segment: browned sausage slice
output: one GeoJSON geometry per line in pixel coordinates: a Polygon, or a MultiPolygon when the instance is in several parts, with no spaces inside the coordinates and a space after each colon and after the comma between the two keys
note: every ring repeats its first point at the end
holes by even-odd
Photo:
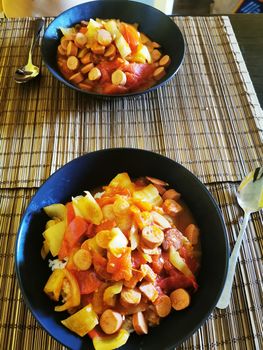
{"type": "Polygon", "coordinates": [[[145,320],[144,316],[142,312],[138,312],[134,314],[133,313],[132,323],[133,321],[133,326],[135,331],[138,335],[147,334],[148,332],[148,326],[145,320]]]}
{"type": "Polygon", "coordinates": [[[156,309],[158,316],[162,317],[166,317],[171,311],[171,300],[168,295],[163,294],[165,295],[160,295],[157,299],[154,304],[156,309]]]}
{"type": "Polygon", "coordinates": [[[148,282],[143,282],[140,286],[139,288],[142,293],[146,296],[146,298],[153,302],[158,298],[158,292],[152,283],[148,282]]]}
{"type": "Polygon", "coordinates": [[[80,64],[80,63],[77,57],[73,56],[69,56],[67,60],[67,67],[71,70],[77,70],[79,68],[80,64]]]}
{"type": "Polygon", "coordinates": [[[132,289],[124,287],[123,288],[121,292],[120,301],[122,305],[126,307],[130,305],[135,305],[140,303],[141,299],[141,292],[136,289],[132,289]]]}
{"type": "Polygon", "coordinates": [[[166,67],[170,64],[171,60],[169,55],[164,55],[159,61],[159,65],[165,67],[166,67]]]}
{"type": "Polygon", "coordinates": [[[162,196],[163,200],[170,199],[172,199],[176,201],[179,199],[180,199],[181,196],[182,195],[173,189],[170,189],[166,191],[162,196]]]}
{"type": "Polygon", "coordinates": [[[163,78],[166,73],[164,67],[161,66],[159,67],[155,70],[153,74],[153,78],[156,80],[159,80],[163,78]]]}
{"type": "Polygon", "coordinates": [[[164,237],[164,233],[163,232],[158,226],[154,225],[150,225],[145,227],[144,227],[141,234],[142,235],[142,239],[145,245],[151,249],[153,249],[161,245],[163,241],[164,237]]]}
{"type": "Polygon", "coordinates": [[[112,334],[118,331],[120,328],[123,322],[123,316],[119,313],[110,309],[106,309],[102,314],[100,318],[100,325],[103,331],[107,334],[112,334]]]}

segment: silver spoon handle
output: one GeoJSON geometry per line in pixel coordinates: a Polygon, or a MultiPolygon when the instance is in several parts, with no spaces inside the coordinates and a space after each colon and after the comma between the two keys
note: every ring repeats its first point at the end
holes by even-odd
{"type": "Polygon", "coordinates": [[[44,24],[44,20],[42,19],[38,19],[34,21],[34,33],[31,42],[28,59],[28,65],[32,65],[32,53],[36,43],[38,39],[42,28],[44,24]]]}
{"type": "Polygon", "coordinates": [[[225,285],[223,289],[223,291],[219,300],[216,306],[216,307],[220,309],[224,309],[229,305],[230,301],[232,286],[235,273],[236,265],[239,254],[239,252],[242,241],[248,221],[251,213],[246,211],[243,220],[239,235],[236,242],[230,258],[229,263],[228,271],[225,285]]]}

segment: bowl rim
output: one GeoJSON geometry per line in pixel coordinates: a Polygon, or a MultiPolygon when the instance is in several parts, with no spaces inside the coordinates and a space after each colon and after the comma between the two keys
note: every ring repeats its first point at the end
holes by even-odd
{"type": "Polygon", "coordinates": [[[224,239],[224,245],[225,259],[224,257],[225,266],[220,287],[218,289],[216,297],[210,307],[191,331],[187,332],[187,334],[171,346],[165,348],[162,350],[172,350],[181,344],[192,336],[207,320],[216,306],[225,284],[229,262],[229,244],[227,236],[227,231],[223,216],[217,203],[212,195],[205,185],[198,178],[198,177],[184,166],[176,161],[166,156],[156,152],[139,148],[125,147],[119,147],[115,148],[109,148],[97,150],[85,153],[71,160],[60,167],[42,183],[31,198],[20,221],[15,243],[15,271],[19,283],[19,287],[22,293],[23,300],[35,319],[48,334],[62,345],[68,347],[61,339],[48,330],[37,316],[37,314],[31,304],[22,282],[19,265],[17,257],[19,253],[19,244],[23,230],[24,221],[32,211],[29,211],[31,205],[40,190],[50,181],[67,167],[82,159],[93,155],[93,154],[117,152],[123,152],[121,151],[144,153],[161,158],[172,163],[176,163],[177,167],[181,168],[192,176],[205,193],[213,205],[220,223],[224,239]]]}
{"type": "MultiPolygon", "coordinates": [[[[106,94],[98,93],[91,91],[81,89],[75,85],[70,83],[67,79],[62,76],[61,73],[52,68],[45,58],[44,52],[44,44],[46,37],[46,33],[55,22],[62,17],[75,8],[89,6],[96,6],[94,4],[98,3],[102,3],[102,0],[91,0],[93,1],[82,3],[67,9],[54,18],[50,24],[46,27],[41,41],[41,53],[42,59],[45,65],[51,74],[62,83],[68,87],[82,93],[87,96],[91,97],[95,97],[108,99],[115,98],[126,98],[143,95],[151,92],[161,87],[170,81],[178,72],[182,65],[184,61],[186,50],[186,43],[182,32],[179,27],[171,18],[171,16],[167,15],[160,10],[150,5],[140,2],[132,0],[127,1],[125,5],[131,5],[128,3],[133,3],[144,8],[151,8],[151,10],[157,13],[162,17],[165,18],[172,23],[175,27],[178,33],[176,34],[179,36],[182,43],[182,53],[180,58],[180,62],[174,72],[167,78],[163,78],[153,86],[145,90],[141,91],[136,91],[128,93],[122,94],[106,94]]],[[[111,3],[119,4],[124,5],[124,1],[120,0],[110,0],[111,3]]]]}

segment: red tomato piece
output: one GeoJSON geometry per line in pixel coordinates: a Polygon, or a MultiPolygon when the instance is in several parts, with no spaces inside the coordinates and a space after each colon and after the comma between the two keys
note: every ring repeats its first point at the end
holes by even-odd
{"type": "Polygon", "coordinates": [[[113,220],[106,219],[105,221],[104,221],[95,228],[95,233],[97,233],[103,230],[110,230],[116,226],[116,222],[113,220]]]}
{"type": "Polygon", "coordinates": [[[132,262],[132,267],[135,269],[140,269],[140,266],[143,264],[147,263],[147,261],[143,256],[138,250],[134,250],[132,253],[132,258],[131,256],[132,262]]]}
{"type": "Polygon", "coordinates": [[[93,271],[72,271],[78,282],[80,291],[80,294],[88,294],[92,293],[96,290],[98,289],[102,282],[97,276],[95,272],[93,271]]]}
{"type": "Polygon", "coordinates": [[[112,273],[112,279],[116,281],[118,281],[122,279],[124,279],[127,281],[131,279],[132,277],[132,267],[131,252],[131,248],[127,247],[124,251],[120,257],[115,257],[112,253],[108,252],[107,272],[112,273]]]}
{"type": "Polygon", "coordinates": [[[119,85],[117,86],[111,83],[104,83],[102,87],[102,93],[107,94],[123,94],[128,92],[128,91],[127,87],[119,85]]]}
{"type": "Polygon", "coordinates": [[[96,272],[98,276],[106,280],[111,279],[111,275],[107,272],[107,259],[97,252],[93,252],[92,256],[93,260],[93,265],[96,272]]]}
{"type": "Polygon", "coordinates": [[[179,271],[175,269],[169,271],[169,277],[163,278],[158,281],[158,285],[163,291],[166,294],[176,289],[181,288],[187,289],[188,288],[194,288],[195,291],[198,287],[197,282],[196,284],[195,278],[191,278],[187,277],[182,273],[179,271]]]}
{"type": "Polygon", "coordinates": [[[74,219],[75,215],[75,214],[72,202],[68,202],[67,204],[66,202],[67,218],[67,224],[68,224],[74,219]]]}
{"type": "Polygon", "coordinates": [[[149,64],[145,63],[146,64],[138,63],[130,63],[129,65],[125,65],[122,69],[126,74],[127,81],[126,83],[126,87],[128,87],[133,90],[138,89],[138,87],[142,86],[148,81],[149,81],[152,76],[155,67],[153,64],[149,64]]]}
{"type": "Polygon", "coordinates": [[[59,256],[59,260],[69,256],[73,248],[76,247],[80,240],[85,234],[88,228],[88,223],[83,218],[76,216],[69,224],[66,229],[62,243],[58,256],[59,256]]]}
{"type": "Polygon", "coordinates": [[[159,275],[162,271],[164,266],[164,261],[161,255],[161,254],[159,255],[151,255],[152,259],[152,261],[151,266],[154,272],[159,275]]]}

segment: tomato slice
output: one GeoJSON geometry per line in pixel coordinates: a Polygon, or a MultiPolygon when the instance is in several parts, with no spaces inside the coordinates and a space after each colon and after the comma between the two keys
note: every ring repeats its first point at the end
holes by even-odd
{"type": "Polygon", "coordinates": [[[80,240],[86,232],[89,224],[86,221],[86,220],[81,217],[76,216],[69,224],[66,229],[62,243],[58,256],[59,256],[59,260],[69,256],[73,248],[78,244],[80,240]]]}
{"type": "Polygon", "coordinates": [[[102,282],[97,276],[95,272],[93,271],[71,271],[74,275],[77,280],[79,287],[81,296],[83,294],[88,294],[92,293],[96,290],[98,289],[102,282]]]}

